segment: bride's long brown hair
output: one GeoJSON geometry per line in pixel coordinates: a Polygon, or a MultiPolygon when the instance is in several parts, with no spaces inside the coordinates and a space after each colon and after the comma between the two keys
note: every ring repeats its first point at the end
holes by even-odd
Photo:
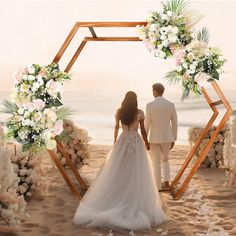
{"type": "Polygon", "coordinates": [[[136,117],[138,110],[138,106],[137,97],[136,93],[135,93],[131,91],[127,92],[119,110],[119,118],[123,124],[128,126],[132,124],[136,117]]]}

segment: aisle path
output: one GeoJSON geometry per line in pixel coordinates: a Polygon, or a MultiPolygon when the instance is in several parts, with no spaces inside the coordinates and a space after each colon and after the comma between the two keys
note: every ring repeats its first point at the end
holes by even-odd
{"type": "MultiPolygon", "coordinates": [[[[190,236],[194,235],[201,236],[217,236],[236,235],[236,194],[234,190],[222,188],[225,179],[223,170],[215,170],[201,171],[195,176],[187,193],[181,200],[177,201],[173,200],[172,197],[165,193],[161,194],[166,212],[171,220],[151,230],[153,231],[141,232],[134,232],[138,236],[163,236],[167,235],[172,236],[190,236]],[[214,234],[209,232],[214,230],[214,234]]],[[[0,232],[0,236],[37,236],[41,235],[50,236],[113,236],[119,236],[126,235],[134,236],[133,232],[124,231],[113,232],[109,234],[109,230],[85,229],[77,228],[72,225],[72,221],[78,202],[73,196],[57,170],[54,167],[48,174],[48,179],[50,184],[49,195],[44,198],[38,196],[34,196],[28,205],[27,209],[31,216],[22,226],[19,232],[15,233],[8,233],[0,232]]],[[[88,165],[84,166],[82,170],[83,175],[92,180],[102,164],[110,149],[110,146],[95,145],[91,145],[91,159],[88,160],[88,165]]],[[[189,146],[176,146],[171,153],[171,157],[172,173],[176,172],[180,167],[184,160],[189,149],[189,146]]],[[[48,157],[42,163],[46,166],[51,164],[48,157]]]]}

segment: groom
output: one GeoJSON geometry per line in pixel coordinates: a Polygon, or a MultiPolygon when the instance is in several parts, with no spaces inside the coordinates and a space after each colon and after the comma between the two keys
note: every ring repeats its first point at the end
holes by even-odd
{"type": "Polygon", "coordinates": [[[170,172],[170,168],[168,158],[169,152],[173,147],[177,138],[177,116],[174,104],[162,97],[165,89],[161,83],[157,83],[152,85],[154,98],[156,99],[152,102],[148,103],[146,109],[146,113],[145,126],[147,134],[149,134],[149,141],[151,150],[151,156],[153,164],[154,174],[158,190],[161,191],[169,190],[170,172]],[[163,171],[164,183],[161,182],[161,164],[163,171]]]}

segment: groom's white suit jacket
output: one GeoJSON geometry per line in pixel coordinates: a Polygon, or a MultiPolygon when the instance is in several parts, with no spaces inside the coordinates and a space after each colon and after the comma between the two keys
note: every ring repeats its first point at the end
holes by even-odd
{"type": "Polygon", "coordinates": [[[146,113],[145,126],[147,134],[149,134],[149,142],[154,144],[157,143],[169,143],[175,141],[177,138],[177,116],[175,108],[175,105],[171,102],[162,97],[158,97],[152,102],[148,103],[146,109],[146,113]]]}

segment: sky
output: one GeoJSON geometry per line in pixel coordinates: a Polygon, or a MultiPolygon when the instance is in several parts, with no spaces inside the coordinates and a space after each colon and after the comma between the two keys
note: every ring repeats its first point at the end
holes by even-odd
{"type": "MultiPolygon", "coordinates": [[[[11,74],[18,68],[32,63],[49,64],[56,54],[70,30],[76,21],[144,21],[151,10],[161,11],[161,1],[137,0],[82,0],[59,0],[0,0],[0,27],[1,31],[0,44],[0,91],[10,91],[12,84],[11,74]]],[[[153,82],[163,82],[170,92],[179,93],[180,87],[167,85],[163,78],[166,72],[176,67],[172,59],[166,61],[154,57],[149,53],[141,42],[105,42],[94,43],[90,42],[84,49],[71,71],[74,80],[64,87],[67,92],[76,91],[77,87],[88,89],[92,87],[101,90],[105,89],[114,90],[121,88],[125,90],[134,89],[148,93],[153,82]]],[[[195,11],[204,16],[195,28],[200,29],[204,26],[209,28],[211,36],[211,45],[219,47],[227,60],[224,73],[221,77],[220,85],[224,91],[233,90],[235,86],[236,68],[235,54],[236,50],[236,33],[233,25],[236,20],[236,1],[207,1],[189,0],[189,9],[195,11]]],[[[75,39],[64,55],[60,63],[61,69],[65,66],[76,49],[79,43],[80,37],[90,35],[87,30],[79,30],[80,36],[75,39]]],[[[127,35],[136,36],[135,29],[121,30],[115,28],[107,30],[98,30],[97,34],[101,36],[114,35],[118,36],[127,35]]]]}

